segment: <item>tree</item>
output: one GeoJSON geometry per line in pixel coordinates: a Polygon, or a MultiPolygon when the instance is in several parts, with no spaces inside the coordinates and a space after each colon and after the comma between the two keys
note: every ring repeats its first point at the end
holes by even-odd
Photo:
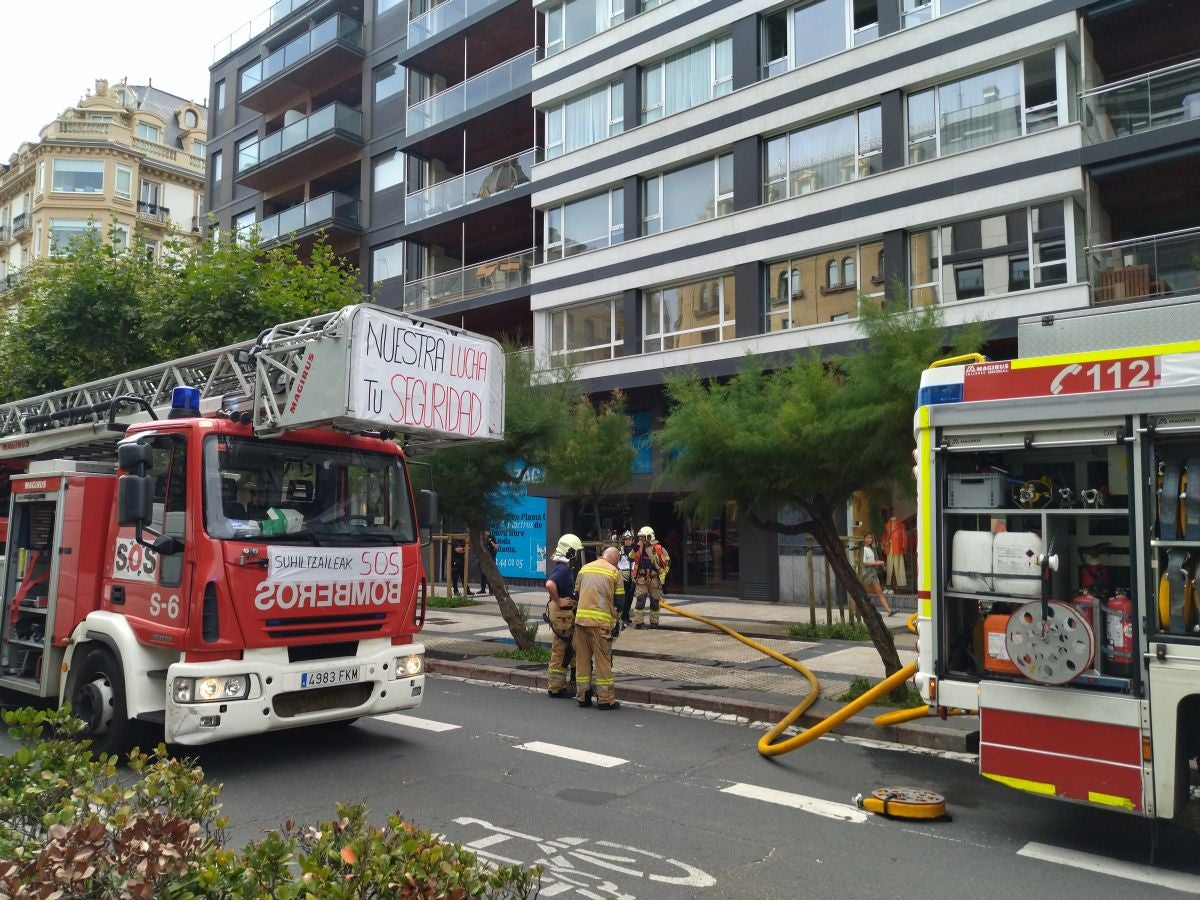
{"type": "Polygon", "coordinates": [[[562,487],[565,494],[577,496],[591,505],[595,523],[595,534],[601,536],[600,502],[629,481],[634,457],[631,422],[627,414],[624,395],[617,390],[597,408],[587,395],[580,395],[574,402],[570,417],[570,425],[561,447],[551,456],[546,469],[547,480],[562,487]]]}
{"type": "Polygon", "coordinates": [[[703,516],[714,514],[731,498],[753,525],[779,534],[812,534],[863,619],[889,675],[901,668],[892,637],[868,598],[840,539],[834,516],[856,491],[911,483],[912,412],[921,372],[950,345],[954,354],[978,347],[983,333],[976,324],[949,336],[936,307],[909,310],[905,299],[879,307],[864,299],[859,323],[866,340],[844,355],[822,358],[818,350],[797,355],[791,363],[767,373],[759,360],[751,359],[727,383],[703,382],[690,375],[668,379],[668,395],[673,407],[657,438],[668,459],[667,473],[700,485],[684,502],[685,509],[703,516]],[[791,522],[797,509],[801,521],[791,522]]]}
{"type": "Polygon", "coordinates": [[[503,440],[453,446],[434,451],[429,457],[442,515],[466,525],[471,553],[477,558],[497,600],[500,611],[520,649],[531,649],[534,643],[523,627],[525,619],[513,600],[492,556],[483,548],[482,531],[506,515],[506,499],[522,486],[530,473],[544,471],[561,444],[571,424],[571,404],[575,391],[573,375],[569,370],[557,370],[554,374],[534,372],[532,356],[506,343],[505,427],[503,440]]]}
{"type": "Polygon", "coordinates": [[[0,397],[9,400],[44,393],[255,337],[263,328],[363,301],[355,269],[343,266],[320,236],[306,264],[289,245],[263,251],[257,240],[210,240],[194,251],[178,238],[168,239],[161,255],[155,259],[138,233],[126,249],[118,239],[115,225],[105,240],[96,227],[86,229],[65,251],[36,261],[15,291],[8,318],[0,326],[0,397]]]}

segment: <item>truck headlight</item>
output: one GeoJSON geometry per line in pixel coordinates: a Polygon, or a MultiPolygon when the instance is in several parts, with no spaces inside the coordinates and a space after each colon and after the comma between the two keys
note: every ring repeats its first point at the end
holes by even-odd
{"type": "Polygon", "coordinates": [[[249,693],[250,679],[248,675],[235,676],[210,676],[202,678],[191,678],[179,677],[174,679],[172,690],[174,702],[182,704],[198,702],[214,702],[244,699],[249,693]]]}
{"type": "Polygon", "coordinates": [[[408,677],[420,675],[424,672],[424,660],[423,655],[418,654],[397,658],[395,661],[395,670],[398,677],[408,677]]]}

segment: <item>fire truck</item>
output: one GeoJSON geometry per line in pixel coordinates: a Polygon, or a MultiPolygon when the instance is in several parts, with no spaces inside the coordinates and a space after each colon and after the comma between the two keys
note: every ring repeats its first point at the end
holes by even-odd
{"type": "Polygon", "coordinates": [[[934,365],[923,374],[915,416],[918,499],[918,686],[929,706],[942,713],[954,707],[979,714],[980,774],[1023,791],[1159,819],[1176,818],[1191,796],[1192,762],[1200,753],[1200,624],[1196,604],[1200,536],[1200,343],[1159,336],[1200,333],[1186,324],[1196,313],[1183,304],[1156,309],[1063,315],[1020,322],[1020,357],[1006,362],[962,357],[934,365]],[[1148,338],[1145,346],[1113,348],[1135,334],[1148,338]]]}
{"type": "Polygon", "coordinates": [[[161,727],[167,742],[189,745],[316,723],[340,722],[420,705],[424,684],[424,647],[415,641],[425,617],[426,583],[420,549],[437,517],[433,491],[412,491],[405,447],[503,438],[504,359],[494,339],[365,304],[267,329],[255,340],[0,407],[0,459],[11,487],[0,620],[0,689],[71,706],[98,752],[119,752],[161,727]]]}

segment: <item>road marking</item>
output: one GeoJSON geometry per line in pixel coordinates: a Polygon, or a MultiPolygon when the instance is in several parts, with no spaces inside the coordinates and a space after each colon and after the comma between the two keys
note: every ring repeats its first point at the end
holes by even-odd
{"type": "Polygon", "coordinates": [[[1108,875],[1114,877],[1160,886],[1187,893],[1200,894],[1200,877],[1142,865],[1115,860],[1092,854],[1031,842],[1017,851],[1019,855],[1108,875]]]}
{"type": "Polygon", "coordinates": [[[515,749],[520,749],[607,768],[615,767],[626,764],[629,760],[539,741],[516,745],[515,749]]]}
{"type": "Polygon", "coordinates": [[[385,714],[376,717],[378,720],[400,725],[435,732],[444,732],[458,729],[462,726],[399,714],[385,714]]]}
{"type": "Polygon", "coordinates": [[[833,802],[798,794],[780,791],[743,783],[736,783],[722,789],[721,792],[793,808],[825,817],[855,823],[865,823],[870,816],[867,812],[851,805],[833,802]]]}

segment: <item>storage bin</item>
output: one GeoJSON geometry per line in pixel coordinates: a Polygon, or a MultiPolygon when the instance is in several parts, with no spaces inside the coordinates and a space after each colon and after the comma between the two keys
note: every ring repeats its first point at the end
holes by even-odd
{"type": "Polygon", "coordinates": [[[1019,597],[1037,598],[1041,596],[1041,569],[1038,560],[1043,551],[1043,542],[1041,536],[1032,532],[1005,532],[995,535],[991,570],[993,574],[993,590],[1000,594],[1019,597]]]}
{"type": "Polygon", "coordinates": [[[982,474],[952,474],[948,476],[947,508],[970,508],[993,509],[1005,506],[1005,477],[998,473],[984,473],[982,474]]]}
{"type": "Polygon", "coordinates": [[[973,592],[993,592],[991,572],[993,564],[993,533],[986,531],[969,531],[961,530],[954,533],[951,549],[951,569],[950,584],[952,589],[973,592]]]}

